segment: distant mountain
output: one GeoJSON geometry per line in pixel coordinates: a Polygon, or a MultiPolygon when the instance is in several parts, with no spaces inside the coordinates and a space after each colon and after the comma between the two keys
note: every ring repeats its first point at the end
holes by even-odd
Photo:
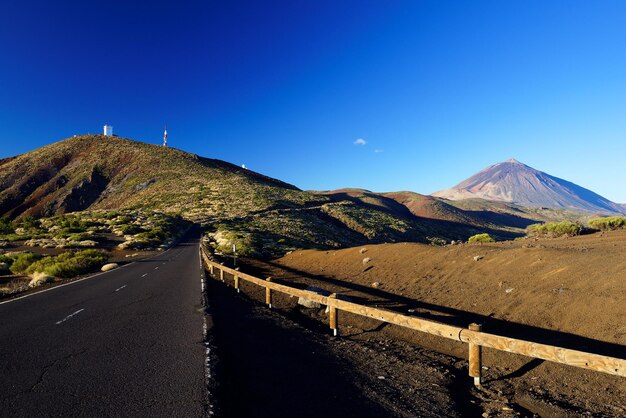
{"type": "Polygon", "coordinates": [[[525,207],[535,208],[539,207],[598,214],[611,214],[626,213],[626,206],[615,203],[589,190],[570,182],[550,175],[528,166],[514,159],[490,166],[450,189],[439,191],[431,195],[451,200],[460,200],[477,198],[511,203],[525,207]]]}

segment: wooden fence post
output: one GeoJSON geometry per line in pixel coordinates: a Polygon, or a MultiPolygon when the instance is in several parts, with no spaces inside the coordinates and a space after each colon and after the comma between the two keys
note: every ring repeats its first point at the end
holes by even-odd
{"type": "MultiPolygon", "coordinates": [[[[333,331],[333,335],[336,336],[338,335],[337,312],[337,311],[336,307],[332,306],[329,305],[329,317],[330,327],[333,331]]],[[[329,298],[336,299],[338,294],[334,293],[329,296],[329,298]]]]}
{"type": "MultiPolygon", "coordinates": [[[[480,387],[482,383],[482,348],[480,345],[469,343],[469,376],[474,377],[474,386],[480,387]]],[[[469,329],[473,331],[482,331],[482,325],[474,323],[469,325],[469,329]]]]}
{"type": "MultiPolygon", "coordinates": [[[[272,307],[272,302],[271,289],[268,287],[266,287],[266,303],[271,310],[272,307]]],[[[269,277],[265,280],[268,282],[271,282],[271,277],[269,277]]]]}
{"type": "Polygon", "coordinates": [[[210,274],[213,278],[214,271],[214,267],[213,264],[209,264],[209,268],[210,274]]]}
{"type": "Polygon", "coordinates": [[[223,283],[224,281],[224,270],[220,268],[220,279],[223,283]]]}
{"type": "Polygon", "coordinates": [[[239,285],[239,279],[238,275],[235,274],[234,277],[234,285],[237,292],[238,293],[240,292],[239,285]]]}

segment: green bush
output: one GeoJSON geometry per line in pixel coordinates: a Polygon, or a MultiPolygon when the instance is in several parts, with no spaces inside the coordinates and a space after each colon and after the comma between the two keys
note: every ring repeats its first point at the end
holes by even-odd
{"type": "Polygon", "coordinates": [[[139,233],[134,236],[136,243],[139,247],[152,247],[160,245],[168,238],[169,234],[163,227],[157,226],[150,230],[139,233]]]}
{"type": "Polygon", "coordinates": [[[134,235],[139,233],[144,232],[144,229],[136,225],[131,224],[129,225],[121,225],[119,228],[123,235],[134,235]]]}
{"type": "Polygon", "coordinates": [[[437,246],[445,246],[447,243],[445,239],[438,237],[428,237],[426,238],[430,245],[437,246]]]}
{"type": "Polygon", "coordinates": [[[68,234],[85,232],[87,228],[79,217],[75,215],[65,215],[58,218],[57,224],[61,229],[62,232],[68,234]]]}
{"type": "Polygon", "coordinates": [[[626,227],[626,217],[622,216],[614,216],[610,217],[606,217],[598,218],[593,219],[588,222],[590,227],[595,229],[602,230],[614,230],[626,227]]]}
{"type": "Polygon", "coordinates": [[[15,254],[15,256],[12,256],[13,260],[10,269],[12,273],[17,274],[25,273],[29,266],[30,266],[40,258],[38,255],[32,253],[26,252],[28,253],[23,253],[15,254]]]}
{"type": "Polygon", "coordinates": [[[1,219],[0,217],[0,234],[13,234],[15,229],[15,228],[11,220],[6,217],[2,217],[1,219]]]}
{"type": "Polygon", "coordinates": [[[92,236],[86,233],[74,233],[72,234],[71,234],[66,238],[70,241],[74,241],[74,242],[78,241],[82,241],[92,239],[92,236]]]}
{"type": "Polygon", "coordinates": [[[33,235],[29,234],[20,235],[13,233],[2,236],[2,239],[9,242],[13,242],[18,241],[31,239],[33,235]]]}
{"type": "Polygon", "coordinates": [[[25,229],[26,230],[39,228],[40,224],[40,222],[31,215],[27,215],[29,216],[24,217],[21,222],[19,226],[25,229]]]}
{"type": "Polygon", "coordinates": [[[116,226],[125,225],[129,224],[133,222],[133,218],[127,215],[119,215],[112,223],[112,225],[116,226]]]}
{"type": "Polygon", "coordinates": [[[218,251],[224,254],[232,254],[233,244],[235,244],[238,257],[239,256],[254,256],[257,252],[257,248],[259,245],[257,238],[253,234],[247,233],[232,233],[224,237],[228,240],[226,244],[221,245],[216,248],[218,251]]]}
{"type": "Polygon", "coordinates": [[[102,251],[94,250],[85,250],[76,252],[71,251],[60,254],[57,256],[46,257],[31,264],[27,270],[27,274],[33,274],[37,272],[46,274],[51,276],[63,278],[71,278],[91,271],[106,263],[108,259],[108,255],[102,251]]]}
{"type": "Polygon", "coordinates": [[[495,242],[495,238],[494,240],[490,235],[486,233],[481,233],[483,234],[477,234],[472,236],[468,239],[468,243],[484,243],[495,242]]]}
{"type": "Polygon", "coordinates": [[[566,221],[558,222],[540,224],[535,224],[527,226],[527,235],[532,236],[545,236],[550,237],[573,236],[579,235],[582,231],[582,225],[574,222],[566,221]]]}

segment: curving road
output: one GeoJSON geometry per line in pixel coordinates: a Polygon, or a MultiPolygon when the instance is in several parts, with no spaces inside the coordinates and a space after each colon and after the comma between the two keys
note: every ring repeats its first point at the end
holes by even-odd
{"type": "Polygon", "coordinates": [[[57,417],[86,416],[175,416],[194,417],[207,415],[201,283],[201,271],[198,250],[198,232],[194,231],[179,245],[153,258],[133,263],[122,268],[61,287],[0,304],[0,416],[21,417],[53,416],[57,417]]]}

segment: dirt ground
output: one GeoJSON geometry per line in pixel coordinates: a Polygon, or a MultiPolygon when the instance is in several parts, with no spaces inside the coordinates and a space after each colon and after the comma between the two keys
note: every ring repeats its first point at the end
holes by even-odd
{"type": "MultiPolygon", "coordinates": [[[[312,285],[348,296],[354,301],[459,326],[479,322],[487,332],[626,359],[626,231],[614,231],[573,238],[551,239],[528,239],[490,244],[435,247],[409,243],[376,245],[335,251],[298,251],[270,263],[243,259],[242,270],[301,288],[312,285]]],[[[488,349],[484,350],[484,384],[482,390],[474,389],[467,374],[467,345],[342,313],[340,320],[341,344],[349,346],[346,350],[331,349],[347,359],[355,373],[369,373],[376,362],[369,357],[359,358],[358,352],[365,346],[372,357],[382,352],[393,353],[393,360],[379,365],[380,373],[396,376],[392,379],[380,379],[378,393],[410,393],[410,388],[421,394],[396,403],[396,411],[408,411],[407,415],[430,415],[416,406],[433,394],[414,385],[434,378],[453,407],[444,415],[489,416],[626,416],[626,379],[488,349]],[[409,365],[420,363],[435,365],[425,369],[421,365],[411,373],[409,365]]],[[[294,298],[275,297],[274,306],[298,323],[327,330],[328,317],[324,310],[299,307],[294,298]]],[[[254,285],[242,284],[243,293],[261,301],[263,292],[254,285]]],[[[365,394],[371,387],[366,383],[363,387],[365,394]]],[[[435,409],[434,416],[443,413],[435,409]]]]}

